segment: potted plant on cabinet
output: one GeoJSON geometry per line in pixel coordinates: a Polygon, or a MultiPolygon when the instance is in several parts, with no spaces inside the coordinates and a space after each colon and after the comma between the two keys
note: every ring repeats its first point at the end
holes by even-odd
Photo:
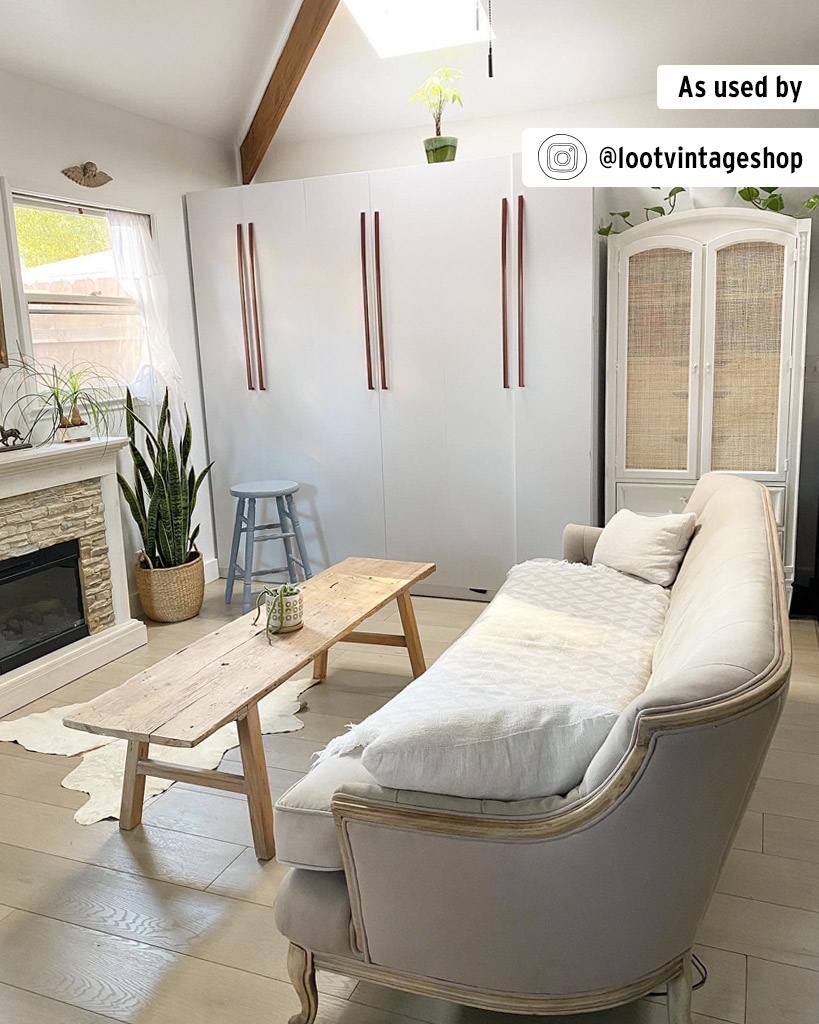
{"type": "Polygon", "coordinates": [[[447,105],[457,103],[463,107],[462,98],[459,89],[452,84],[465,76],[460,70],[447,67],[441,67],[431,74],[411,98],[410,102],[422,105],[432,114],[435,127],[435,136],[424,140],[428,163],[454,161],[456,153],[458,138],[441,135],[441,122],[444,109],[447,105]]]}
{"type": "Polygon", "coordinates": [[[152,619],[163,622],[175,622],[194,617],[200,611],[204,594],[204,574],[203,559],[195,544],[200,526],[192,527],[192,518],[199,490],[214,463],[209,464],[197,475],[189,461],[192,443],[192,428],[187,410],[184,434],[177,449],[172,430],[166,390],[155,434],[136,413],[130,389],[126,395],[126,424],[134,470],[133,486],[118,473],[119,485],[140,533],[143,547],[138,556],[135,572],[137,588],[144,611],[152,619]],[[136,439],[137,424],[143,429],[145,446],[150,462],[144,457],[136,439]]]}

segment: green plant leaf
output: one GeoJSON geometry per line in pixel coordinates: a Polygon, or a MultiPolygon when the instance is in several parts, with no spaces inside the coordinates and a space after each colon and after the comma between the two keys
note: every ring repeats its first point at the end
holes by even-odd
{"type": "Polygon", "coordinates": [[[652,212],[656,213],[661,216],[664,216],[666,213],[665,208],[661,206],[654,206],[652,207],[647,207],[645,208],[647,212],[652,212]]]}
{"type": "Polygon", "coordinates": [[[815,210],[819,204],[819,194],[815,194],[803,203],[804,207],[809,210],[815,210]]]}
{"type": "Polygon", "coordinates": [[[780,194],[770,194],[762,203],[763,208],[771,211],[778,212],[782,210],[785,204],[784,199],[780,194]]]}
{"type": "Polygon", "coordinates": [[[613,223],[609,223],[608,225],[602,226],[598,228],[597,233],[600,235],[607,236],[611,234],[613,226],[613,223]]]}
{"type": "Polygon", "coordinates": [[[761,187],[761,191],[766,192],[764,193],[772,194],[777,192],[779,187],[761,187]]]}
{"type": "Polygon", "coordinates": [[[739,197],[747,202],[751,202],[759,196],[759,189],[752,187],[746,187],[738,190],[739,197]]]}
{"type": "Polygon", "coordinates": [[[667,196],[669,199],[681,193],[683,193],[687,190],[683,187],[673,187],[669,192],[667,196]]]}

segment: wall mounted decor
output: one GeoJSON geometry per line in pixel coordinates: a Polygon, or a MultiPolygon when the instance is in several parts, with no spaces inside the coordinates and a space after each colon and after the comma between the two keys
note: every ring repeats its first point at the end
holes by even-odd
{"type": "Polygon", "coordinates": [[[96,188],[106,184],[114,179],[105,172],[98,170],[97,165],[89,161],[82,164],[69,167],[62,170],[62,173],[71,180],[80,185],[91,188],[96,188]]]}

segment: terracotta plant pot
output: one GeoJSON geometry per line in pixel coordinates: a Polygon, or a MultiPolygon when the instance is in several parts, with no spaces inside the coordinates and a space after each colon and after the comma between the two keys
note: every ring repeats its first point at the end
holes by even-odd
{"type": "Polygon", "coordinates": [[[267,620],[267,633],[269,637],[298,630],[303,627],[303,591],[299,588],[297,593],[283,596],[281,600],[283,604],[283,617],[280,617],[279,599],[278,595],[267,594],[265,599],[267,620]]]}
{"type": "Polygon", "coordinates": [[[424,139],[424,144],[426,152],[428,163],[447,162],[455,160],[458,141],[456,137],[440,136],[424,139]]]}
{"type": "Polygon", "coordinates": [[[195,617],[201,609],[204,596],[204,566],[202,553],[197,553],[195,558],[183,565],[170,568],[146,568],[138,562],[135,568],[136,585],[142,607],[149,618],[161,622],[178,622],[195,617]]]}

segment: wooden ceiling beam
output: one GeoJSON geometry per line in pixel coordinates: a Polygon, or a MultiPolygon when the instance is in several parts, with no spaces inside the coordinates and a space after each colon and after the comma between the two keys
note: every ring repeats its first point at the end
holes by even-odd
{"type": "Polygon", "coordinates": [[[311,60],[338,5],[339,0],[303,0],[300,8],[246,136],[240,147],[243,184],[250,184],[281,122],[311,60]]]}

